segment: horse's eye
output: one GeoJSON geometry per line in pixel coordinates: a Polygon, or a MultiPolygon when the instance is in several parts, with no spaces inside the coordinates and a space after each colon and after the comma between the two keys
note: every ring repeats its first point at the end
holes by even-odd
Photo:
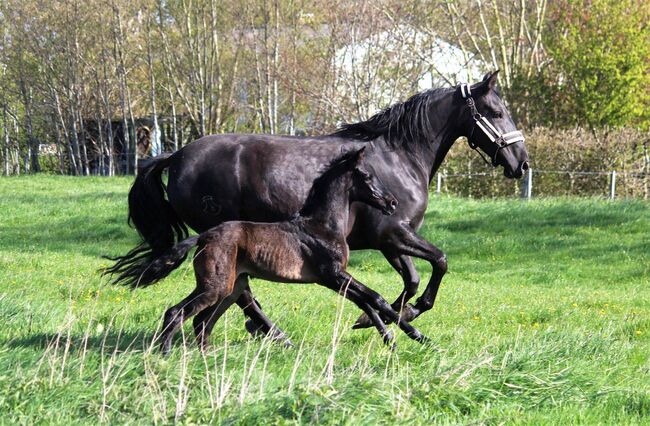
{"type": "Polygon", "coordinates": [[[502,118],[503,116],[502,112],[498,111],[495,111],[493,115],[495,119],[496,118],[502,118]]]}

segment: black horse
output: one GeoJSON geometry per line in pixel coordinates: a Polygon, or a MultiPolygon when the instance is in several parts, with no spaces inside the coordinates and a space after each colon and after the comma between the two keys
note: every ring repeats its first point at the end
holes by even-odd
{"type": "MultiPolygon", "coordinates": [[[[489,157],[494,166],[501,165],[507,178],[520,178],[528,167],[528,156],[520,134],[495,88],[497,72],[486,75],[480,83],[428,90],[378,113],[366,121],[345,125],[334,134],[320,137],[300,137],[230,134],[206,136],[186,146],[174,154],[156,157],[138,175],[129,193],[129,218],[145,241],[117,261],[107,272],[118,274],[116,282],[139,283],[149,263],[187,235],[187,225],[199,233],[228,220],[247,220],[265,222],[285,220],[298,210],[305,200],[319,169],[346,150],[366,146],[367,160],[376,174],[398,199],[400,207],[393,216],[384,216],[379,211],[360,204],[352,204],[348,229],[348,242],[351,250],[378,249],[403,278],[404,289],[392,305],[409,322],[433,307],[440,283],[447,270],[447,259],[442,251],[418,235],[416,231],[422,224],[428,201],[428,186],[454,142],[461,136],[467,137],[472,148],[479,148],[489,157]],[[411,257],[422,258],[430,263],[432,271],[427,287],[414,305],[407,303],[416,293],[420,280],[411,257]],[[161,174],[168,169],[168,184],[166,189],[161,174]]],[[[250,319],[246,324],[248,332],[269,334],[278,339],[286,337],[264,314],[247,285],[237,302],[250,319]]],[[[354,326],[359,328],[373,325],[365,313],[354,326]]]]}

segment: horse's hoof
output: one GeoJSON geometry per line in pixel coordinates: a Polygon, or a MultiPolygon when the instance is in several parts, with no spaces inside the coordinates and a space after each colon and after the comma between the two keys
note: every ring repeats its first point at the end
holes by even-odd
{"type": "Polygon", "coordinates": [[[418,316],[417,312],[415,308],[412,304],[408,303],[402,307],[400,314],[400,319],[401,319],[407,322],[411,322],[413,320],[418,316]]]}
{"type": "Polygon", "coordinates": [[[251,336],[258,338],[264,337],[265,333],[261,330],[261,328],[256,325],[256,323],[249,319],[245,321],[245,327],[251,336]]]}
{"type": "Polygon", "coordinates": [[[367,314],[363,313],[357,320],[353,326],[351,327],[354,329],[360,329],[372,327],[373,325],[370,319],[367,315],[367,314]]]}

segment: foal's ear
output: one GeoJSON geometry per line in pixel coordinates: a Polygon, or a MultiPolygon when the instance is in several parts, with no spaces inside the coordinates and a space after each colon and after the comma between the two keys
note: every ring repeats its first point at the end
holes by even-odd
{"type": "Polygon", "coordinates": [[[354,162],[358,164],[361,160],[362,161],[365,155],[365,151],[366,147],[364,146],[355,153],[353,157],[354,162]]]}
{"type": "Polygon", "coordinates": [[[472,85],[471,90],[472,93],[480,96],[485,94],[496,87],[499,70],[486,74],[481,82],[476,84],[472,85]]]}

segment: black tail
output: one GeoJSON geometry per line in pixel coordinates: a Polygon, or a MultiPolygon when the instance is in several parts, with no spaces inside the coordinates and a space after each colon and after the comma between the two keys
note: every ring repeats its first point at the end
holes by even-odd
{"type": "MultiPolygon", "coordinates": [[[[167,255],[166,251],[174,246],[175,242],[184,240],[188,235],[187,227],[174,211],[166,198],[166,188],[162,179],[162,174],[169,164],[170,155],[166,154],[153,159],[140,170],[130,190],[128,198],[129,212],[129,223],[135,227],[144,241],[130,251],[126,255],[109,259],[117,261],[113,266],[105,269],[102,273],[116,275],[114,282],[135,287],[146,286],[152,284],[159,279],[147,272],[153,262],[161,256],[167,255]]],[[[180,265],[185,258],[189,247],[185,253],[164,276],[180,265]]]]}
{"type": "Polygon", "coordinates": [[[171,247],[147,265],[140,271],[138,271],[139,275],[124,282],[133,288],[144,287],[151,285],[165,278],[174,270],[181,265],[186,258],[188,253],[196,244],[199,236],[192,236],[171,247]]]}

